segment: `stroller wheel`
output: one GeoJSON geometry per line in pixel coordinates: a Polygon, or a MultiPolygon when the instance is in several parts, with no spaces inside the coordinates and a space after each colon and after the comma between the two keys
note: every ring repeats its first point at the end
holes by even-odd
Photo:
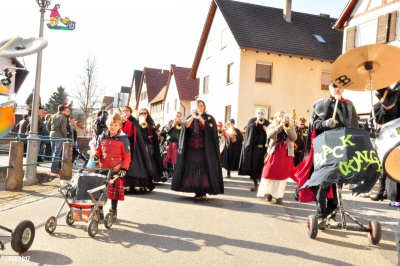
{"type": "Polygon", "coordinates": [[[70,211],[69,210],[66,216],[66,221],[67,225],[71,226],[72,224],[73,226],[74,221],[72,216],[72,212],[70,211]]]}
{"type": "Polygon", "coordinates": [[[112,227],[114,220],[114,218],[112,213],[108,213],[105,218],[104,220],[104,224],[107,229],[110,229],[112,227]]]}
{"type": "Polygon", "coordinates": [[[310,215],[309,214],[307,221],[307,231],[308,235],[311,239],[315,239],[318,233],[318,221],[314,214],[310,215]]]}
{"type": "Polygon", "coordinates": [[[94,220],[91,220],[88,225],[88,233],[90,237],[95,237],[96,233],[97,235],[98,227],[98,221],[94,220]]]}
{"type": "Polygon", "coordinates": [[[27,220],[25,220],[18,223],[11,236],[11,244],[12,248],[15,252],[22,253],[28,250],[32,244],[35,236],[35,229],[34,225],[31,221],[27,220]]]}
{"type": "Polygon", "coordinates": [[[371,244],[377,245],[380,241],[381,237],[381,228],[380,223],[376,220],[371,220],[370,222],[369,220],[369,225],[368,230],[369,228],[368,236],[368,240],[369,240],[371,244]]]}
{"type": "Polygon", "coordinates": [[[52,216],[48,218],[45,224],[45,229],[47,233],[52,234],[55,230],[57,226],[57,222],[55,217],[53,216],[52,216]]]}

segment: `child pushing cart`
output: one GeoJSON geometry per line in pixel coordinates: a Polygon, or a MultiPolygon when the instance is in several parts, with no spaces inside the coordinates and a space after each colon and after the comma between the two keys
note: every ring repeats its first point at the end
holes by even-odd
{"type": "MultiPolygon", "coordinates": [[[[67,216],[66,221],[70,226],[76,220],[89,221],[88,232],[91,237],[94,237],[97,232],[98,222],[103,219],[103,207],[107,199],[104,194],[106,190],[108,198],[111,199],[111,207],[104,221],[105,226],[109,229],[113,222],[117,221],[117,206],[119,200],[124,200],[124,186],[122,178],[125,176],[131,160],[129,139],[121,129],[122,125],[121,115],[117,114],[108,117],[106,124],[108,129],[100,136],[98,144],[92,156],[93,161],[99,163],[99,169],[94,170],[96,173],[87,173],[79,172],[76,180],[64,187],[60,188],[60,192],[64,196],[65,200],[57,215],[59,214],[66,201],[71,209],[67,216]],[[90,178],[89,185],[79,185],[86,183],[83,180],[90,178]],[[111,169],[105,177],[105,169],[111,169]],[[84,197],[80,197],[80,193],[85,193],[84,197]],[[73,198],[72,202],[68,202],[68,198],[73,198]],[[100,195],[94,196],[94,193],[100,193],[100,195]],[[76,186],[76,190],[72,189],[76,186]],[[88,195],[90,199],[86,199],[88,195]]],[[[49,218],[46,224],[46,232],[51,233],[55,230],[56,224],[56,219],[54,216],[49,218]]]]}

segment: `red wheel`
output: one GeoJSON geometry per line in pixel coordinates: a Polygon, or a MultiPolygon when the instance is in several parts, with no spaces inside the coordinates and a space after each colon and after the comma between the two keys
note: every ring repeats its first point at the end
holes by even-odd
{"type": "Polygon", "coordinates": [[[380,241],[381,237],[381,227],[380,223],[376,220],[371,220],[370,222],[369,220],[369,225],[368,240],[369,240],[371,244],[377,245],[380,241]]]}

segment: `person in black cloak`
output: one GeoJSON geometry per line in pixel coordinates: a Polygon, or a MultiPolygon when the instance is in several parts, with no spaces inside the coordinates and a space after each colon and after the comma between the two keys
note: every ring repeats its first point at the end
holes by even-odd
{"type": "MultiPolygon", "coordinates": [[[[375,115],[376,122],[379,127],[386,123],[387,123],[400,117],[400,96],[399,98],[400,81],[398,81],[391,90],[390,87],[387,87],[376,91],[376,96],[380,101],[373,106],[375,115]],[[385,97],[384,95],[387,90],[387,94],[385,97]]],[[[387,178],[384,172],[379,178],[379,187],[378,192],[375,196],[371,197],[371,200],[376,201],[380,200],[383,201],[383,199],[388,198],[391,202],[390,206],[400,207],[400,184],[391,179],[387,178]]]]}
{"type": "Polygon", "coordinates": [[[139,114],[142,118],[139,117],[139,122],[140,126],[139,128],[142,134],[142,138],[147,152],[149,156],[152,167],[148,181],[149,183],[147,187],[150,191],[155,188],[153,182],[158,182],[162,181],[163,182],[168,181],[164,173],[164,168],[161,157],[160,148],[160,143],[158,139],[158,135],[156,129],[156,125],[151,117],[149,112],[146,108],[142,108],[139,112],[139,114]],[[143,122],[140,120],[143,119],[143,122]]]}
{"type": "MultiPolygon", "coordinates": [[[[341,97],[345,89],[337,87],[333,82],[329,87],[330,97],[320,99],[313,104],[313,111],[310,119],[310,123],[307,142],[304,156],[306,157],[311,151],[312,133],[315,128],[316,136],[327,130],[344,127],[358,128],[358,119],[355,107],[352,102],[341,97]],[[338,101],[336,119],[333,119],[334,107],[336,101],[338,101]]],[[[337,199],[336,186],[332,185],[327,187],[320,185],[312,188],[315,194],[316,202],[316,217],[320,226],[323,223],[325,218],[337,208],[337,199]],[[328,190],[330,190],[329,197],[327,199],[328,190]]],[[[327,222],[331,225],[338,226],[340,223],[335,220],[335,216],[331,216],[331,219],[327,222]]]]}
{"type": "Polygon", "coordinates": [[[268,126],[270,123],[265,117],[265,109],[259,108],[257,111],[257,117],[251,118],[247,125],[246,132],[241,153],[240,157],[238,173],[240,175],[250,175],[250,177],[253,181],[254,185],[250,190],[253,191],[257,191],[259,182],[261,177],[262,170],[264,165],[264,156],[266,155],[267,149],[266,147],[267,141],[266,131],[268,126]]]}
{"type": "MultiPolygon", "coordinates": [[[[127,174],[124,179],[124,185],[127,194],[141,194],[145,192],[150,192],[155,188],[153,181],[154,177],[159,176],[157,172],[158,167],[154,167],[155,164],[153,164],[148,151],[148,147],[143,139],[148,139],[148,132],[142,128],[139,122],[136,118],[132,116],[132,109],[128,106],[124,106],[123,111],[126,115],[127,119],[132,123],[131,137],[130,135],[129,140],[131,147],[131,163],[129,168],[127,174]],[[146,135],[142,136],[144,132],[146,135]]],[[[148,121],[152,121],[151,116],[148,121]]],[[[153,136],[154,139],[154,133],[153,136]]]]}
{"type": "Polygon", "coordinates": [[[197,100],[198,110],[194,111],[186,120],[183,124],[179,140],[178,157],[171,185],[171,190],[186,192],[195,192],[194,199],[201,199],[206,198],[206,194],[212,195],[223,194],[224,190],[222,175],[222,170],[219,152],[219,144],[217,132],[217,126],[214,117],[206,112],[206,104],[201,100],[197,100]]]}
{"type": "Polygon", "coordinates": [[[231,171],[236,171],[238,170],[241,151],[242,149],[243,137],[241,131],[235,127],[235,121],[232,117],[230,120],[230,127],[226,131],[229,138],[228,142],[224,149],[223,154],[223,160],[222,164],[223,168],[227,169],[227,178],[231,178],[231,171]]]}

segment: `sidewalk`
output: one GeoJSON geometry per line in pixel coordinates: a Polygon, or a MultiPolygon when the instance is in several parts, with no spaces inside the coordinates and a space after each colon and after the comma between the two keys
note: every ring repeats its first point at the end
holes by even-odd
{"type": "MultiPolygon", "coordinates": [[[[6,209],[10,208],[9,205],[12,201],[12,205],[17,206],[24,203],[34,201],[57,193],[57,190],[60,186],[60,180],[59,175],[53,174],[50,169],[52,163],[44,163],[37,166],[37,179],[43,182],[35,185],[27,186],[23,186],[23,191],[20,192],[6,191],[4,189],[7,169],[0,169],[0,211],[4,210],[5,206],[9,206],[6,209]]],[[[9,158],[8,154],[0,154],[0,166],[5,166],[9,165],[9,158]]],[[[80,160],[77,165],[73,165],[73,176],[81,166],[80,160]]],[[[26,158],[24,158],[24,163],[26,162],[26,158]]],[[[24,170],[27,168],[24,166],[24,170]]]]}

